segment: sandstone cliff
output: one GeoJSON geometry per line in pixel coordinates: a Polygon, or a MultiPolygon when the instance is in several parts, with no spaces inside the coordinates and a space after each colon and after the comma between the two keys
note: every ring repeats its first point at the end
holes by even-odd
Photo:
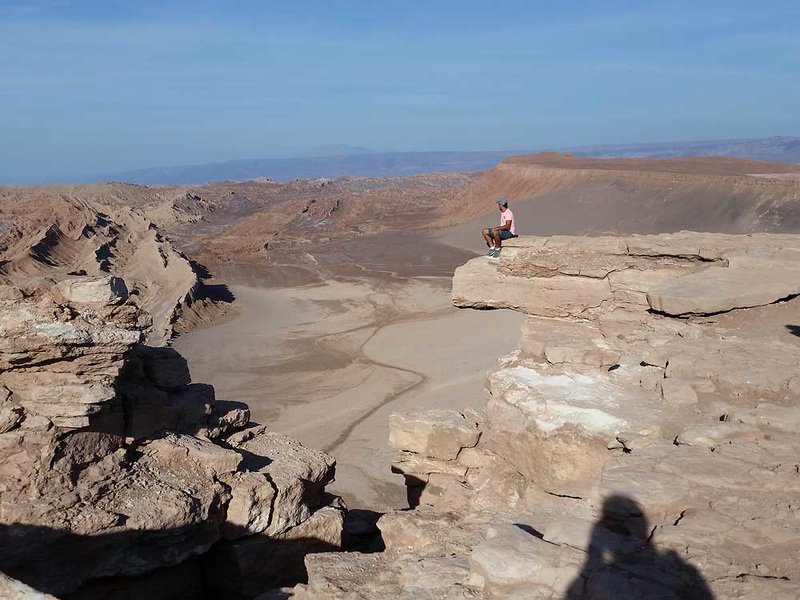
{"type": "Polygon", "coordinates": [[[394,468],[406,478],[412,510],[387,514],[378,521],[387,549],[383,554],[316,554],[306,558],[310,583],[295,589],[295,598],[510,599],[709,598],[800,598],[800,479],[799,473],[800,393],[800,240],[794,236],[741,236],[682,233],[672,235],[590,238],[521,238],[508,242],[499,261],[477,257],[455,272],[453,301],[461,307],[517,309],[528,313],[517,351],[500,359],[488,377],[486,413],[436,411],[392,416],[389,441],[397,451],[394,468]]]}

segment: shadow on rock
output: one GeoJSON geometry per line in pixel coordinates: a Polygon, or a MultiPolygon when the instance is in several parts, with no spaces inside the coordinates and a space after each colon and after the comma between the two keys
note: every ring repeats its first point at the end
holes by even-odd
{"type": "Polygon", "coordinates": [[[201,280],[201,284],[196,292],[196,300],[206,299],[214,302],[227,303],[232,303],[235,299],[235,297],[226,284],[210,284],[206,281],[214,277],[207,267],[198,262],[187,257],[192,268],[201,280]]]}
{"type": "Polygon", "coordinates": [[[96,407],[96,411],[88,416],[89,423],[85,430],[141,440],[159,437],[168,432],[202,436],[217,439],[246,426],[250,418],[249,408],[245,403],[217,399],[212,385],[192,383],[187,361],[175,349],[168,347],[154,347],[138,344],[124,354],[122,368],[113,383],[115,398],[96,407]]]}
{"type": "Polygon", "coordinates": [[[55,593],[66,600],[128,600],[132,598],[147,598],[151,600],[188,600],[247,599],[271,589],[307,581],[304,559],[308,553],[340,551],[339,547],[312,537],[287,538],[255,535],[233,542],[217,540],[213,524],[209,524],[206,538],[199,543],[195,527],[150,531],[125,531],[101,535],[81,535],[53,528],[20,524],[0,525],[0,571],[42,592],[55,593]],[[198,545],[197,552],[210,547],[208,552],[188,559],[178,564],[151,570],[147,565],[162,562],[165,550],[171,543],[179,544],[193,538],[198,545]],[[73,577],[77,571],[93,576],[77,589],[59,579],[73,577]],[[106,576],[121,569],[137,575],[130,576],[106,576]]]}
{"type": "Polygon", "coordinates": [[[428,482],[418,477],[405,473],[394,465],[391,468],[391,472],[395,474],[400,474],[404,476],[406,489],[407,503],[409,508],[412,509],[417,508],[420,504],[422,495],[428,482]]]}
{"type": "Polygon", "coordinates": [[[378,520],[382,517],[384,513],[365,509],[350,509],[345,515],[343,531],[343,550],[367,554],[384,551],[386,547],[380,530],[377,525],[378,520]]]}
{"type": "Polygon", "coordinates": [[[793,335],[800,337],[800,325],[794,325],[788,324],[790,325],[786,325],[786,329],[793,335]]]}
{"type": "Polygon", "coordinates": [[[198,293],[197,300],[209,300],[215,303],[233,303],[235,300],[235,296],[226,284],[210,284],[204,283],[198,293]]]}
{"type": "Polygon", "coordinates": [[[714,600],[710,588],[698,570],[678,556],[674,551],[660,552],[650,543],[651,528],[639,505],[633,499],[620,495],[614,495],[604,502],[602,515],[593,528],[587,559],[580,574],[571,584],[564,600],[597,600],[611,598],[619,598],[647,600],[714,600]]]}

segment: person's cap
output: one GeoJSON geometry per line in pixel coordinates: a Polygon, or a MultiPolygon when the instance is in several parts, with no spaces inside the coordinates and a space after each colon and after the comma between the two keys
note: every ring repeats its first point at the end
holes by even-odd
{"type": "Polygon", "coordinates": [[[497,202],[499,205],[507,207],[508,206],[508,202],[506,198],[500,198],[497,202]]]}

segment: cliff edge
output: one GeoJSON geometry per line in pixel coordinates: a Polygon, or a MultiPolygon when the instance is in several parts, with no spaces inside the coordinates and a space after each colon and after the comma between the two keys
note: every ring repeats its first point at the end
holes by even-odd
{"type": "Polygon", "coordinates": [[[397,452],[394,469],[405,476],[412,510],[387,514],[378,521],[387,549],[383,554],[336,554],[307,556],[309,583],[296,589],[296,597],[307,599],[364,598],[563,598],[570,599],[643,598],[797,598],[800,593],[797,565],[800,558],[799,478],[800,382],[800,240],[795,236],[765,235],[742,236],[684,233],[646,236],[521,238],[508,242],[499,260],[478,257],[455,271],[453,301],[461,307],[515,309],[528,313],[517,351],[500,359],[486,379],[486,413],[435,411],[391,416],[390,442],[397,452]]]}

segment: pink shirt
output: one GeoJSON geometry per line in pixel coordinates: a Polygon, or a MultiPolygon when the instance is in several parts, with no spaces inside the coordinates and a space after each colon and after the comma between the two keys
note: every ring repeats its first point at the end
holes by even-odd
{"type": "Polygon", "coordinates": [[[500,221],[500,225],[502,226],[506,224],[506,222],[511,222],[510,231],[512,235],[516,235],[514,218],[513,214],[511,210],[507,208],[506,210],[501,212],[500,221]]]}

